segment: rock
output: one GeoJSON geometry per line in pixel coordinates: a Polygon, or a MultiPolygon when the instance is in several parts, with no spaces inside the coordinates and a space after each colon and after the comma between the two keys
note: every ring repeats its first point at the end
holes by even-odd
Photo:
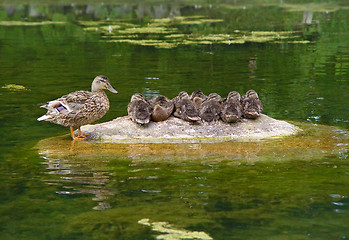
{"type": "Polygon", "coordinates": [[[301,129],[294,125],[284,121],[274,119],[263,114],[256,120],[245,119],[235,124],[229,124],[219,121],[210,124],[204,123],[197,125],[184,121],[178,118],[172,117],[165,121],[161,122],[152,122],[145,126],[140,126],[131,121],[128,116],[120,117],[108,122],[92,125],[88,125],[81,127],[83,134],[90,134],[89,139],[98,140],[102,142],[126,143],[145,142],[157,143],[172,142],[215,142],[231,140],[255,140],[269,138],[280,137],[292,135],[299,133],[301,129]]]}

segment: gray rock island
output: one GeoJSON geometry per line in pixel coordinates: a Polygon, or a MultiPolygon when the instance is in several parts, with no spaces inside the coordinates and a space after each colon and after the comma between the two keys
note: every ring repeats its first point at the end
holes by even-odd
{"type": "Polygon", "coordinates": [[[255,140],[293,135],[297,134],[301,129],[285,121],[277,120],[262,114],[257,120],[243,119],[239,123],[229,124],[219,121],[210,124],[204,123],[198,124],[194,124],[187,122],[175,117],[171,117],[167,120],[162,122],[151,122],[145,126],[141,126],[131,121],[128,116],[120,117],[108,122],[92,125],[86,125],[81,128],[84,134],[89,134],[89,139],[105,142],[125,143],[130,142],[151,142],[155,143],[170,142],[215,142],[231,140],[239,140],[243,141],[250,140],[255,140]]]}

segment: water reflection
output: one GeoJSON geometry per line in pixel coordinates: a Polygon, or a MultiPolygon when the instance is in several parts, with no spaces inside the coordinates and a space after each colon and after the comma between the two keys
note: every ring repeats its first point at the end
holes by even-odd
{"type": "Polygon", "coordinates": [[[134,17],[141,19],[145,17],[158,18],[170,18],[181,15],[182,8],[177,4],[155,4],[143,3],[133,4],[128,3],[117,5],[110,5],[102,3],[101,4],[87,5],[83,4],[59,5],[51,5],[44,8],[36,4],[30,4],[22,6],[16,5],[11,5],[3,6],[2,9],[6,12],[9,17],[17,16],[20,15],[25,18],[48,18],[51,16],[51,12],[64,15],[72,14],[78,17],[82,16],[86,17],[90,17],[94,19],[119,18],[129,17],[130,14],[134,17]]]}
{"type": "MultiPolygon", "coordinates": [[[[54,177],[45,180],[48,185],[59,185],[62,190],[55,192],[60,195],[68,195],[91,194],[95,196],[91,199],[97,202],[97,206],[93,207],[94,210],[104,210],[110,208],[110,204],[107,202],[108,198],[112,193],[105,187],[109,182],[109,173],[104,170],[105,166],[101,169],[95,168],[95,162],[92,166],[88,159],[75,160],[73,159],[58,159],[42,156],[45,161],[43,163],[48,171],[47,173],[54,177]]],[[[98,165],[108,164],[103,159],[99,159],[98,165]]]]}

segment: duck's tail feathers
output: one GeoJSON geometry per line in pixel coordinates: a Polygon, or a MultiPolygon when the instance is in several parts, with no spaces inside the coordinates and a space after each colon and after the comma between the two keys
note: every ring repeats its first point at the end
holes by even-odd
{"type": "Polygon", "coordinates": [[[40,117],[36,120],[39,121],[45,121],[51,118],[51,117],[47,115],[44,115],[40,117]]]}

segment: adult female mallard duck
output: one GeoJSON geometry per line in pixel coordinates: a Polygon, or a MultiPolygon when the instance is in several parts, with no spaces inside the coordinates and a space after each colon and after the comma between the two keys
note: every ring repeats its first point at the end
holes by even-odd
{"type": "Polygon", "coordinates": [[[238,121],[239,121],[242,116],[242,114],[241,97],[239,93],[235,91],[231,91],[223,102],[221,114],[221,118],[224,122],[229,123],[234,123],[238,121]]]}
{"type": "Polygon", "coordinates": [[[145,125],[149,123],[150,122],[152,109],[150,104],[148,100],[145,99],[143,95],[139,93],[136,93],[132,95],[130,102],[128,105],[128,116],[129,116],[131,120],[140,125],[145,125]]]}
{"type": "Polygon", "coordinates": [[[163,95],[159,95],[150,100],[150,102],[152,109],[151,117],[153,121],[159,122],[160,121],[164,121],[168,119],[171,115],[174,109],[174,104],[172,100],[170,100],[164,96],[163,95]]]}
{"type": "Polygon", "coordinates": [[[260,115],[263,109],[262,103],[261,102],[258,97],[258,94],[253,90],[248,90],[245,95],[242,97],[241,102],[243,110],[243,114],[245,118],[254,119],[258,118],[260,115]]]}
{"type": "Polygon", "coordinates": [[[174,116],[189,122],[198,123],[200,120],[199,114],[198,110],[195,105],[190,98],[187,92],[183,91],[182,91],[171,101],[173,101],[175,105],[175,109],[173,113],[174,116]]]}
{"type": "Polygon", "coordinates": [[[109,79],[105,76],[102,75],[95,77],[92,83],[91,92],[87,91],[76,91],[63,96],[57,99],[47,102],[39,107],[47,109],[47,113],[36,120],[41,121],[47,121],[67,127],[70,127],[71,135],[73,140],[85,138],[87,136],[81,133],[80,127],[84,125],[89,124],[103,117],[109,109],[109,101],[107,95],[103,90],[106,89],[114,93],[118,93],[111,85],[109,79]],[[73,127],[78,127],[78,135],[75,137],[73,127]]]}

